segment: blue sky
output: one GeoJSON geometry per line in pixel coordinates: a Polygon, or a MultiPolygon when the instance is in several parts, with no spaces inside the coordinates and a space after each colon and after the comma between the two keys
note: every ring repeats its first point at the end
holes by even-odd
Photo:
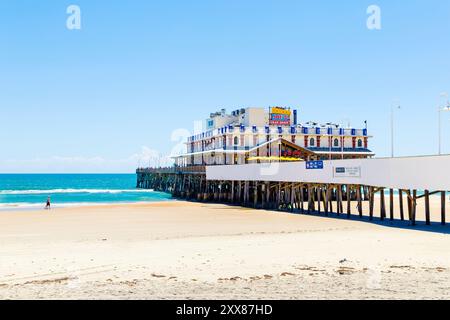
{"type": "MultiPolygon", "coordinates": [[[[368,120],[369,132],[374,135],[370,147],[380,156],[390,155],[390,104],[397,99],[403,108],[396,112],[396,155],[437,154],[437,108],[440,92],[450,92],[450,2],[446,0],[388,1],[267,1],[263,0],[147,1],[54,0],[48,1],[3,0],[0,4],[0,172],[132,172],[139,159],[145,162],[156,153],[167,154],[176,144],[170,137],[175,129],[193,129],[193,122],[222,107],[231,110],[238,107],[279,105],[299,108],[301,121],[349,122],[356,127],[363,127],[363,120],[368,120]],[[82,30],[68,30],[66,8],[74,3],[81,8],[82,30]],[[382,30],[367,30],[367,6],[375,4],[381,8],[382,30]]],[[[443,151],[450,154],[450,113],[443,113],[443,151]]]]}

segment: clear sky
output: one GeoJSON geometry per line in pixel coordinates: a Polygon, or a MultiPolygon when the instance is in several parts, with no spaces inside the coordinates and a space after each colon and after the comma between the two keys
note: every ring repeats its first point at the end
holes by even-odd
{"type": "MultiPolygon", "coordinates": [[[[363,127],[363,121],[367,119],[370,133],[374,136],[369,147],[379,156],[390,155],[390,105],[397,99],[403,108],[396,111],[396,155],[436,154],[438,147],[438,121],[437,104],[446,100],[438,96],[443,92],[450,92],[450,0],[377,0],[307,1],[259,0],[149,1],[51,0],[47,1],[1,0],[0,8],[0,172],[132,172],[139,162],[147,163],[154,154],[168,154],[177,143],[170,138],[175,129],[193,130],[194,121],[203,120],[215,109],[275,105],[295,107],[300,110],[300,121],[351,123],[353,127],[363,127]],[[73,3],[81,8],[81,30],[68,30],[66,8],[73,3]],[[381,30],[369,30],[366,25],[368,6],[373,4],[381,7],[381,30]]],[[[450,112],[442,113],[443,151],[450,154],[450,112]]]]}

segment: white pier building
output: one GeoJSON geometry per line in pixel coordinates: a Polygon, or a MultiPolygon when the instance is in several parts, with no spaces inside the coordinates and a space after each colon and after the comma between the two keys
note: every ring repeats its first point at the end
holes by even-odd
{"type": "Polygon", "coordinates": [[[369,138],[367,128],[346,128],[330,123],[322,125],[315,123],[299,123],[297,110],[292,110],[288,108],[272,107],[268,109],[262,108],[247,108],[239,109],[227,114],[225,109],[211,114],[204,124],[203,132],[190,137],[186,143],[187,149],[186,153],[175,158],[176,166],[251,164],[249,163],[279,162],[290,162],[314,160],[354,159],[374,157],[374,153],[369,148],[369,138]]]}

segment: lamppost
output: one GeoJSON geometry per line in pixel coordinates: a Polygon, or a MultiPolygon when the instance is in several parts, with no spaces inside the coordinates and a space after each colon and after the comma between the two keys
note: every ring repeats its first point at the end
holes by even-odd
{"type": "Polygon", "coordinates": [[[332,138],[333,136],[331,131],[331,135],[330,133],[328,133],[328,137],[329,151],[329,160],[332,160],[332,142],[333,138],[332,138]]]}
{"type": "Polygon", "coordinates": [[[328,131],[331,127],[330,126],[326,127],[327,129],[327,134],[325,135],[326,134],[320,135],[324,138],[327,137],[329,148],[329,160],[332,160],[332,142],[331,144],[332,138],[331,139],[332,135],[333,134],[328,133],[328,131]]]}
{"type": "Polygon", "coordinates": [[[326,123],[327,129],[327,130],[331,129],[331,133],[327,133],[328,138],[329,150],[329,159],[332,160],[332,155],[333,137],[333,128],[334,126],[337,130],[339,127],[339,125],[334,123],[328,122],[330,123],[326,123]]]}
{"type": "Polygon", "coordinates": [[[397,100],[395,100],[391,105],[391,155],[392,159],[394,156],[394,110],[397,109],[401,109],[401,106],[399,105],[397,100]],[[397,106],[396,104],[397,101],[397,106]]]}
{"type": "Polygon", "coordinates": [[[351,128],[350,119],[348,118],[344,118],[341,123],[341,128],[343,131],[343,135],[340,137],[341,141],[341,159],[344,159],[344,155],[346,132],[346,128],[347,130],[351,128]],[[345,127],[345,122],[347,122],[346,126],[345,127]]]}
{"type": "Polygon", "coordinates": [[[281,161],[282,159],[282,154],[281,156],[282,151],[281,153],[282,149],[282,144],[280,139],[278,142],[278,162],[283,162],[281,161]]]}
{"type": "Polygon", "coordinates": [[[442,127],[441,122],[441,116],[442,112],[446,111],[450,111],[450,103],[448,99],[448,93],[444,92],[439,96],[444,97],[446,97],[445,105],[444,107],[438,106],[438,122],[439,140],[438,139],[439,146],[439,150],[438,154],[441,155],[441,130],[442,132],[441,127],[442,127]]]}

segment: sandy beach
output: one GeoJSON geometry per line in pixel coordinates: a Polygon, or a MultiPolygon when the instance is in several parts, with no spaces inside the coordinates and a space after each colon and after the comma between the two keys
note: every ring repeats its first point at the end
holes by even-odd
{"type": "MultiPolygon", "coordinates": [[[[370,222],[365,218],[328,217],[316,215],[301,215],[281,212],[249,209],[218,204],[191,203],[174,201],[164,203],[68,208],[48,211],[0,212],[0,299],[264,299],[450,299],[450,227],[437,224],[427,227],[421,221],[417,228],[410,228],[407,222],[396,221],[370,222]]],[[[440,221],[440,199],[432,197],[433,221],[440,221]]],[[[423,220],[423,208],[418,206],[418,220],[423,220]]],[[[368,204],[364,203],[365,213],[368,204]]]]}

